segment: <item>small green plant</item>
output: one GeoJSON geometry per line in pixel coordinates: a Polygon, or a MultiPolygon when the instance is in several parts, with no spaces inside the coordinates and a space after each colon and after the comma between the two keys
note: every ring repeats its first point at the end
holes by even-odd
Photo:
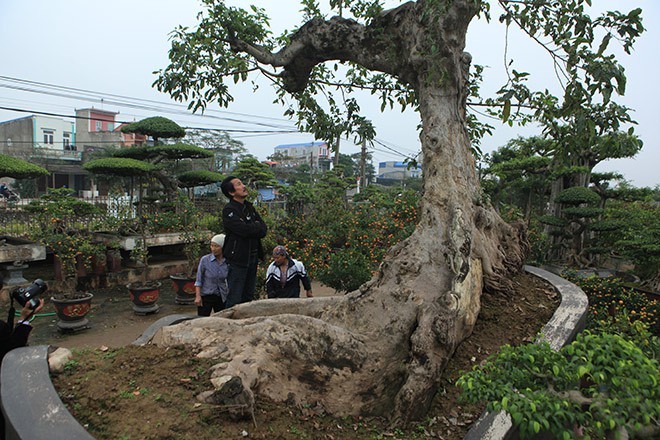
{"type": "Polygon", "coordinates": [[[146,244],[146,238],[142,237],[135,240],[135,244],[134,248],[130,252],[130,259],[138,266],[146,266],[148,262],[148,247],[146,244]]]}
{"type": "Polygon", "coordinates": [[[119,394],[119,396],[123,399],[134,399],[135,397],[134,395],[131,391],[127,390],[122,390],[119,394]]]}
{"type": "Polygon", "coordinates": [[[116,351],[109,351],[105,353],[104,353],[102,357],[104,359],[111,359],[115,358],[118,354],[118,352],[116,351]]]}
{"type": "Polygon", "coordinates": [[[519,347],[504,346],[498,355],[490,357],[487,362],[459,378],[457,384],[463,391],[462,397],[471,402],[486,401],[488,411],[505,411],[510,415],[522,438],[532,438],[541,431],[551,432],[556,438],[573,438],[575,428],[583,428],[595,438],[624,432],[634,435],[657,429],[657,422],[660,418],[660,375],[658,362],[648,357],[634,344],[618,335],[585,331],[579,335],[573,343],[556,352],[547,343],[526,345],[519,347]]]}
{"type": "Polygon", "coordinates": [[[67,362],[66,362],[64,366],[64,370],[67,371],[73,370],[79,366],[79,362],[74,359],[72,359],[67,362]]]}
{"type": "Polygon", "coordinates": [[[294,435],[300,438],[308,438],[309,436],[303,431],[296,426],[295,425],[291,425],[289,429],[289,433],[290,432],[294,435]]]}

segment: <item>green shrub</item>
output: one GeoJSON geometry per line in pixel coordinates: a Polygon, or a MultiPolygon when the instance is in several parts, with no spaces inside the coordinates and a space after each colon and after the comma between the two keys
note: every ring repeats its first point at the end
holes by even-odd
{"type": "Polygon", "coordinates": [[[355,290],[361,285],[369,280],[371,276],[371,270],[369,260],[362,254],[358,251],[353,249],[343,249],[331,254],[327,267],[318,273],[318,279],[323,283],[339,292],[349,292],[355,290]]]}
{"type": "Polygon", "coordinates": [[[463,390],[462,398],[472,402],[486,401],[488,411],[505,411],[510,415],[522,438],[531,438],[543,431],[551,432],[556,438],[573,438],[577,427],[584,427],[591,438],[603,438],[622,428],[633,434],[655,425],[660,417],[659,382],[659,366],[657,361],[648,357],[634,344],[618,335],[585,331],[579,335],[573,343],[556,352],[546,343],[518,347],[504,346],[500,353],[461,377],[456,384],[463,390]]]}

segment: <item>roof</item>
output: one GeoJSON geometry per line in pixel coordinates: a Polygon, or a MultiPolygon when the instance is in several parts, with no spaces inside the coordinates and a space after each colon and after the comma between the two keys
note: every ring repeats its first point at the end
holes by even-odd
{"type": "Polygon", "coordinates": [[[76,112],[83,111],[100,113],[104,113],[110,115],[117,115],[120,113],[118,112],[114,112],[106,110],[94,108],[95,107],[90,107],[92,108],[87,108],[75,109],[76,112]]]}
{"type": "Polygon", "coordinates": [[[323,141],[315,141],[313,142],[302,143],[288,144],[284,144],[276,146],[275,149],[293,148],[298,147],[311,147],[318,146],[327,145],[327,142],[323,141]]]}
{"type": "MultiPolygon", "coordinates": [[[[406,162],[396,161],[390,161],[386,162],[380,162],[379,164],[379,168],[408,168],[410,164],[406,162]]],[[[416,167],[410,167],[410,169],[415,169],[421,170],[421,167],[418,163],[416,167]]]]}

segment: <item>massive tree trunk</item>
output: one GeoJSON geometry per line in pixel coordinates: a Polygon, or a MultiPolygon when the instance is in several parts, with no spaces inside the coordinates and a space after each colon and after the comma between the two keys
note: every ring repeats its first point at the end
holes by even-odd
{"type": "Polygon", "coordinates": [[[240,41],[231,41],[235,50],[246,52],[263,62],[285,67],[289,89],[301,90],[313,65],[330,59],[351,60],[372,69],[390,73],[416,90],[423,126],[422,134],[424,189],[417,229],[407,240],[391,248],[375,277],[360,288],[342,297],[287,300],[266,300],[243,304],[209,318],[201,318],[163,329],[153,340],[159,345],[188,344],[200,349],[200,355],[224,359],[214,375],[238,377],[253,393],[273,399],[322,404],[329,413],[386,415],[406,421],[424,417],[431,403],[442,373],[458,344],[471,333],[479,312],[482,289],[507,293],[509,275],[520,270],[526,249],[523,226],[512,227],[504,223],[492,209],[481,204],[480,190],[465,124],[465,89],[470,56],[463,52],[467,24],[476,12],[477,2],[468,0],[449,2],[445,10],[430,17],[425,2],[409,3],[384,14],[369,27],[336,17],[328,21],[314,20],[301,28],[286,49],[274,55],[240,41]]]}

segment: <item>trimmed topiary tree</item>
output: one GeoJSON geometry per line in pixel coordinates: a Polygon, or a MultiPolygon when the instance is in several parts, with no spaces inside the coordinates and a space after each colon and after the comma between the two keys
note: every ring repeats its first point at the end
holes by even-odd
{"type": "Polygon", "coordinates": [[[599,207],[600,198],[597,193],[586,187],[570,187],[557,195],[555,202],[561,206],[561,212],[559,216],[546,215],[539,218],[539,222],[552,227],[549,232],[558,238],[555,245],[556,257],[574,267],[585,267],[594,263],[595,256],[606,250],[592,245],[593,234],[602,231],[610,231],[619,227],[616,223],[609,221],[602,221],[600,218],[605,211],[599,207]]]}
{"type": "Polygon", "coordinates": [[[49,171],[41,167],[30,163],[21,159],[5,155],[0,153],[0,177],[10,177],[16,179],[34,178],[37,177],[50,174],[49,171]]]}

